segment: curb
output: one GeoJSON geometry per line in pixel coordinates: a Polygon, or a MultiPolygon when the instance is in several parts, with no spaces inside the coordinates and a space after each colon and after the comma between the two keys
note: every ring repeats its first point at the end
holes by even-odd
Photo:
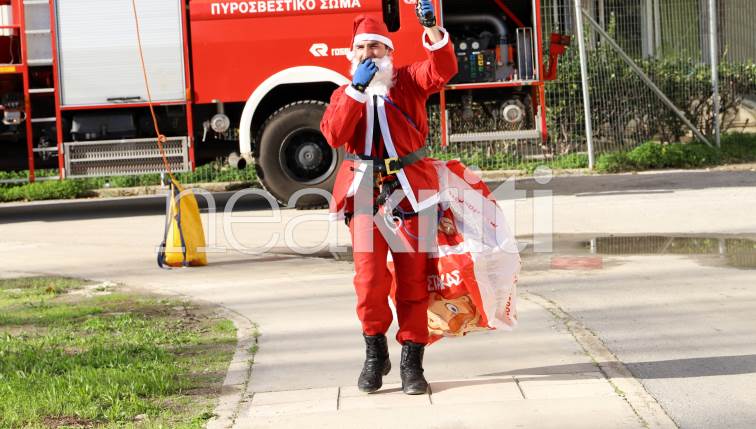
{"type": "MultiPolygon", "coordinates": [[[[91,190],[98,198],[113,198],[135,196],[143,196],[158,195],[163,196],[168,193],[168,186],[156,185],[148,185],[144,186],[117,188],[102,188],[91,190]]],[[[199,188],[209,192],[224,192],[250,188],[259,188],[256,182],[248,182],[237,181],[233,182],[204,182],[181,184],[186,189],[190,189],[199,188]]]]}
{"type": "Polygon", "coordinates": [[[561,321],[588,355],[596,364],[609,382],[626,401],[641,421],[645,427],[652,429],[677,429],[678,427],[657,401],[633,375],[627,368],[603,343],[598,336],[592,332],[581,322],[565,311],[554,302],[542,296],[529,292],[521,292],[520,297],[544,308],[561,321]]]}
{"type": "MultiPolygon", "coordinates": [[[[184,294],[161,287],[149,290],[149,292],[166,296],[179,297],[192,302],[204,304],[219,310],[219,314],[231,320],[237,330],[237,344],[222,385],[218,403],[213,411],[213,417],[206,422],[205,429],[229,429],[233,426],[241,407],[251,375],[259,336],[257,324],[241,314],[220,304],[202,299],[198,299],[184,294]]],[[[134,290],[145,290],[140,287],[134,290]]]]}
{"type": "MultiPolygon", "coordinates": [[[[615,176],[638,175],[653,175],[673,173],[695,173],[718,172],[740,172],[745,171],[756,172],[756,163],[750,162],[745,163],[728,164],[706,167],[686,169],[678,168],[653,169],[649,170],[633,171],[626,171],[614,173],[601,173],[590,170],[586,168],[564,169],[551,169],[551,177],[598,177],[615,176]]],[[[534,179],[535,175],[526,173],[520,170],[482,170],[481,173],[483,181],[490,182],[503,181],[513,177],[521,180],[534,179]]]]}
{"type": "MultiPolygon", "coordinates": [[[[29,201],[22,201],[0,202],[0,209],[9,208],[55,205],[85,203],[122,200],[142,198],[155,198],[164,199],[169,191],[169,186],[153,185],[143,186],[119,188],[100,188],[91,190],[89,196],[66,199],[52,199],[29,201]]],[[[181,184],[186,189],[202,189],[208,192],[214,193],[225,192],[233,192],[242,189],[260,189],[258,182],[208,182],[206,183],[195,183],[181,184]]]]}
{"type": "MultiPolygon", "coordinates": [[[[241,314],[222,305],[205,300],[195,298],[160,287],[150,290],[121,283],[117,283],[118,286],[130,291],[145,292],[159,295],[184,298],[189,301],[206,305],[218,309],[218,313],[232,321],[237,330],[237,344],[232,359],[226,372],[226,376],[222,385],[218,403],[213,412],[214,416],[204,425],[208,429],[229,429],[233,426],[241,406],[250,379],[259,336],[257,324],[241,314]]],[[[23,276],[50,275],[56,274],[43,272],[9,272],[23,276]]],[[[108,281],[100,278],[84,278],[91,281],[108,281]]]]}
{"type": "Polygon", "coordinates": [[[250,378],[257,344],[257,326],[247,318],[237,312],[221,306],[221,312],[232,321],[237,329],[237,346],[232,359],[227,370],[226,376],[222,386],[218,404],[214,410],[214,417],[208,421],[205,427],[209,429],[227,429],[232,427],[237,416],[250,378]]]}
{"type": "MultiPolygon", "coordinates": [[[[0,203],[0,210],[7,208],[12,209],[22,207],[61,205],[91,202],[114,201],[137,197],[148,198],[163,198],[167,192],[167,187],[156,185],[127,188],[105,188],[93,190],[95,197],[90,197],[56,200],[22,201],[6,202],[0,203]]],[[[612,173],[599,173],[590,171],[586,168],[572,169],[552,169],[551,178],[562,177],[597,177],[635,175],[650,175],[674,173],[733,172],[740,172],[745,171],[756,172],[756,163],[742,163],[740,164],[728,164],[704,168],[692,169],[661,169],[612,173]]],[[[250,188],[261,189],[259,182],[212,182],[206,183],[182,184],[186,188],[200,188],[210,192],[231,192],[241,189],[250,188]]],[[[505,181],[513,177],[520,180],[534,180],[535,176],[519,170],[481,170],[481,178],[488,184],[505,181]]]]}

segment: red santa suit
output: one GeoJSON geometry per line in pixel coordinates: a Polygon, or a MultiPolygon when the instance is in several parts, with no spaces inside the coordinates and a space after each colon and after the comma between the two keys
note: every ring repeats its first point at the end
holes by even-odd
{"type": "MultiPolygon", "coordinates": [[[[373,127],[380,127],[381,143],[388,157],[401,157],[417,151],[425,145],[428,129],[426,102],[428,96],[440,90],[457,72],[456,56],[447,32],[442,29],[443,40],[432,44],[424,34],[422,42],[428,53],[427,60],[396,68],[394,74],[394,83],[387,96],[373,98],[347,84],[335,90],[321,123],[321,129],[329,144],[336,148],[343,146],[348,153],[366,156],[379,156],[373,153],[373,127]]],[[[389,248],[386,241],[374,224],[371,216],[354,216],[350,223],[354,252],[355,274],[354,283],[357,295],[357,312],[366,335],[385,334],[393,317],[388,302],[390,280],[386,265],[389,248]],[[361,251],[360,241],[369,240],[372,234],[373,251],[361,251]]],[[[407,340],[423,344],[428,341],[427,314],[427,290],[425,274],[426,254],[417,252],[418,216],[405,218],[402,226],[395,231],[415,251],[404,253],[392,251],[397,280],[396,307],[400,328],[396,339],[401,343],[407,340]]],[[[438,203],[438,176],[430,159],[422,159],[403,168],[395,175],[406,197],[401,205],[417,213],[438,203]]],[[[345,160],[338,172],[334,188],[331,209],[337,213],[352,212],[355,192],[364,175],[372,175],[365,162],[345,160]]],[[[372,40],[382,42],[393,48],[385,24],[373,18],[361,16],[356,19],[353,41],[372,40]]]]}

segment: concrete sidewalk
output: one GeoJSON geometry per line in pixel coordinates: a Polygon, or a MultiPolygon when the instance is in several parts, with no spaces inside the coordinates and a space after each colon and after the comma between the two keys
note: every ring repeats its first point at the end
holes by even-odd
{"type": "MultiPolygon", "coordinates": [[[[29,273],[75,276],[177,294],[218,304],[240,313],[260,325],[259,349],[235,427],[386,427],[410,424],[418,428],[500,427],[511,424],[524,427],[637,428],[643,425],[625,400],[618,395],[562,323],[542,307],[522,299],[519,305],[521,324],[515,331],[477,333],[461,339],[445,339],[426,350],[425,369],[431,384],[431,395],[408,397],[398,390],[399,345],[393,339],[389,345],[395,368],[385,380],[385,389],[376,395],[359,394],[355,387],[364,355],[364,346],[355,312],[351,264],[327,259],[280,255],[251,256],[230,253],[211,255],[209,267],[163,271],[154,266],[153,249],[162,232],[162,216],[136,217],[78,221],[16,223],[2,226],[3,277],[29,273]]],[[[304,226],[299,233],[303,242],[316,239],[304,226]]]]}
{"type": "MultiPolygon", "coordinates": [[[[332,332],[313,332],[311,325],[288,326],[292,344],[267,347],[266,342],[286,341],[283,335],[263,333],[260,355],[255,364],[245,404],[240,411],[235,428],[261,427],[272,428],[305,427],[383,428],[387,427],[446,428],[550,427],[599,428],[630,428],[643,427],[639,419],[560,322],[543,308],[528,301],[521,301],[519,308],[523,325],[513,332],[478,333],[461,339],[445,339],[426,349],[425,368],[431,387],[428,395],[408,396],[402,393],[398,375],[399,345],[391,340],[389,348],[395,368],[384,380],[384,388],[370,395],[359,392],[355,385],[363,355],[359,327],[336,335],[332,332]]],[[[340,319],[343,325],[348,321],[341,315],[312,314],[314,320],[340,319]]],[[[341,313],[352,315],[348,306],[341,313]]]]}
{"type": "MultiPolygon", "coordinates": [[[[214,264],[201,269],[162,271],[152,268],[153,260],[140,258],[122,261],[120,272],[113,266],[92,266],[41,272],[110,280],[155,291],[169,292],[222,305],[254,320],[259,326],[258,351],[242,403],[236,412],[236,428],[286,428],[307,427],[380,428],[393,427],[440,428],[497,428],[501,427],[554,428],[638,428],[645,427],[626,400],[619,395],[561,321],[544,308],[528,300],[519,300],[520,325],[515,331],[478,333],[459,339],[445,339],[427,348],[424,364],[431,387],[430,394],[410,397],[400,392],[398,370],[400,346],[392,339],[389,344],[394,369],[384,380],[384,388],[370,396],[356,391],[356,381],[364,356],[364,346],[354,308],[355,302],[351,284],[352,264],[321,259],[277,256],[255,258],[216,260],[214,264]]],[[[27,266],[23,273],[38,272],[27,266]]],[[[388,335],[395,335],[395,324],[388,335]]],[[[5,271],[4,276],[19,274],[5,271]]]]}

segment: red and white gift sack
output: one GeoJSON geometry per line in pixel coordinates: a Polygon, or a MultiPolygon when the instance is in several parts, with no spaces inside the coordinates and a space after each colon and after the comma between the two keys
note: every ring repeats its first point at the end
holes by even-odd
{"type": "MultiPolygon", "coordinates": [[[[461,336],[473,331],[495,329],[511,330],[517,324],[516,289],[521,263],[516,241],[501,210],[493,199],[489,199],[491,191],[478,177],[458,161],[437,161],[435,164],[438,172],[441,192],[441,207],[445,209],[443,215],[454,223],[453,231],[447,229],[448,234],[439,229],[437,252],[430,254],[427,266],[427,285],[429,293],[428,322],[431,343],[445,336],[461,336]]],[[[393,264],[389,259],[388,267],[394,277],[393,264]]],[[[392,299],[396,284],[392,283],[392,299]]]]}

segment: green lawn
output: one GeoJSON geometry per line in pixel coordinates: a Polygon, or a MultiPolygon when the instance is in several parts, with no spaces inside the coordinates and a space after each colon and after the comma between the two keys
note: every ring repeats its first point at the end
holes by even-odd
{"type": "Polygon", "coordinates": [[[111,428],[201,428],[210,417],[236,343],[235,329],[231,321],[216,317],[210,309],[181,301],[118,292],[107,294],[112,287],[97,287],[84,281],[61,278],[24,278],[0,281],[0,428],[94,427],[111,428]]]}

